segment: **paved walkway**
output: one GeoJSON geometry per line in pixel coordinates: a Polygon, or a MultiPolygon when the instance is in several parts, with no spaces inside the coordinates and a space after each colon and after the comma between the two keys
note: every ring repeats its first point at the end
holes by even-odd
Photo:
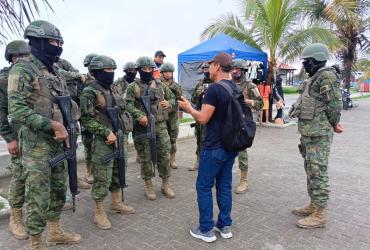
{"type": "MultiPolygon", "coordinates": [[[[228,240],[220,239],[210,245],[192,238],[189,234],[189,229],[197,223],[198,215],[194,185],[196,174],[185,169],[193,163],[195,144],[194,139],[182,140],[179,144],[178,163],[180,168],[172,172],[172,182],[177,197],[173,200],[169,200],[160,195],[160,181],[155,182],[158,199],[153,202],[145,200],[143,182],[139,177],[139,165],[134,162],[134,152],[130,153],[128,180],[129,187],[125,191],[127,202],[136,208],[137,214],[125,216],[109,214],[114,228],[107,231],[98,230],[92,222],[94,205],[88,191],[83,191],[78,197],[76,214],[70,211],[63,213],[63,223],[67,228],[79,232],[84,239],[79,245],[66,247],[70,249],[275,249],[370,249],[370,156],[369,152],[370,144],[370,99],[358,101],[359,107],[349,111],[344,111],[342,122],[346,130],[344,134],[335,136],[330,159],[331,197],[328,208],[329,220],[326,229],[306,230],[296,228],[295,223],[298,217],[290,213],[292,207],[305,205],[308,201],[302,160],[298,153],[297,145],[299,138],[295,125],[285,129],[259,128],[254,146],[249,152],[250,158],[250,190],[247,194],[234,196],[233,204],[234,238],[228,240]]],[[[25,249],[26,242],[14,239],[7,231],[7,221],[0,221],[0,249],[25,249]]],[[[238,167],[234,167],[234,186],[238,180],[239,176],[238,167]]],[[[65,249],[62,247],[54,247],[50,249],[65,249]]]]}

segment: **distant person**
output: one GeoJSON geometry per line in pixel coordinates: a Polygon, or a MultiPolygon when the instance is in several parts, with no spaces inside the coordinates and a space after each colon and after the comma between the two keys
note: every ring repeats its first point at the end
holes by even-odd
{"type": "Polygon", "coordinates": [[[318,228],[326,226],[326,216],[325,211],[329,197],[329,191],[328,161],[333,135],[333,131],[341,134],[344,130],[340,123],[341,111],[340,78],[333,68],[324,66],[329,59],[329,52],[326,45],[319,43],[315,43],[306,47],[303,51],[301,57],[303,61],[303,66],[310,79],[303,83],[301,94],[289,112],[289,116],[293,118],[298,118],[298,130],[301,135],[300,142],[298,146],[300,152],[304,160],[304,167],[307,177],[307,190],[310,198],[310,202],[308,206],[292,209],[294,214],[306,217],[297,221],[296,225],[301,228],[318,228]]]}
{"type": "Polygon", "coordinates": [[[276,104],[277,113],[274,120],[275,122],[275,124],[279,124],[280,125],[284,124],[284,122],[282,118],[283,114],[284,98],[282,84],[282,79],[280,75],[278,75],[275,85],[273,89],[273,96],[276,101],[277,101],[276,104]]]}
{"type": "Polygon", "coordinates": [[[260,93],[263,99],[263,105],[262,112],[260,112],[259,121],[260,125],[262,125],[262,122],[263,114],[265,114],[265,120],[266,124],[268,123],[269,113],[269,100],[271,92],[270,84],[264,81],[262,84],[259,84],[258,87],[260,93]]]}
{"type": "Polygon", "coordinates": [[[161,75],[160,72],[160,68],[164,61],[164,57],[166,57],[166,56],[163,51],[159,50],[155,52],[154,58],[154,62],[156,67],[154,69],[153,73],[153,77],[154,79],[158,79],[161,75]]]}
{"type": "Polygon", "coordinates": [[[203,148],[201,152],[198,175],[196,183],[197,198],[199,211],[199,226],[189,231],[191,235],[206,242],[212,242],[217,239],[214,233],[214,229],[219,232],[223,238],[229,238],[233,237],[230,227],[232,223],[231,217],[232,199],[232,167],[238,152],[229,152],[222,146],[221,139],[221,134],[224,122],[227,116],[228,103],[231,97],[227,90],[218,83],[222,82],[228,85],[234,91],[239,91],[235,83],[230,78],[230,72],[232,68],[232,57],[222,51],[214,57],[210,63],[210,78],[215,84],[210,85],[204,97],[202,106],[200,111],[193,108],[190,102],[183,97],[179,104],[184,110],[194,117],[197,122],[206,126],[206,131],[203,148]],[[216,192],[217,202],[220,212],[215,226],[213,219],[213,208],[212,191],[216,181],[216,192]]]}

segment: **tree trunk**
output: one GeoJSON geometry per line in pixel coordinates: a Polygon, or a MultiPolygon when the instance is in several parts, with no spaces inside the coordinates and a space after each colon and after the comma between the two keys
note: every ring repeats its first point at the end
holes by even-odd
{"type": "Polygon", "coordinates": [[[272,119],[272,115],[273,97],[272,92],[273,92],[274,74],[276,69],[275,69],[277,64],[275,59],[271,59],[269,62],[268,66],[268,70],[267,83],[269,83],[271,91],[269,101],[269,115],[268,120],[270,121],[274,120],[272,119]]]}

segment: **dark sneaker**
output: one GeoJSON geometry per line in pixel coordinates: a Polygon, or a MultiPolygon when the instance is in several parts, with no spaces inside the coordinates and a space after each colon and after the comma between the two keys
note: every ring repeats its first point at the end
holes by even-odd
{"type": "Polygon", "coordinates": [[[191,236],[193,236],[195,238],[200,239],[208,243],[214,242],[217,239],[213,231],[213,230],[208,231],[210,232],[202,233],[200,230],[198,226],[197,228],[191,229],[190,232],[191,236]]]}
{"type": "Polygon", "coordinates": [[[231,228],[228,226],[226,226],[222,228],[220,228],[216,226],[215,228],[214,226],[214,230],[220,233],[221,237],[225,239],[228,239],[233,237],[233,235],[231,231],[231,228]]]}

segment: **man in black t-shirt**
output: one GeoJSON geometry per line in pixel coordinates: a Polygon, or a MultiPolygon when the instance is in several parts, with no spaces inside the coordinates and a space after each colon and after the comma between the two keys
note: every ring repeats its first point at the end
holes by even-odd
{"type": "Polygon", "coordinates": [[[210,78],[214,83],[208,89],[204,97],[202,106],[200,111],[195,110],[185,98],[178,102],[181,108],[193,116],[196,121],[201,124],[205,124],[206,130],[204,145],[200,157],[199,168],[196,186],[199,214],[199,226],[190,230],[190,234],[194,237],[207,242],[212,242],[217,240],[213,230],[219,231],[222,238],[231,238],[232,234],[230,227],[232,223],[231,217],[232,197],[232,188],[231,184],[232,180],[232,167],[238,152],[229,152],[222,146],[221,139],[221,133],[227,114],[228,103],[231,97],[227,91],[218,83],[222,81],[227,83],[234,90],[238,89],[235,83],[230,80],[230,75],[232,59],[228,54],[221,52],[210,61],[210,78]],[[216,193],[218,206],[220,211],[216,225],[213,220],[213,210],[212,189],[215,184],[216,181],[216,193]]]}

